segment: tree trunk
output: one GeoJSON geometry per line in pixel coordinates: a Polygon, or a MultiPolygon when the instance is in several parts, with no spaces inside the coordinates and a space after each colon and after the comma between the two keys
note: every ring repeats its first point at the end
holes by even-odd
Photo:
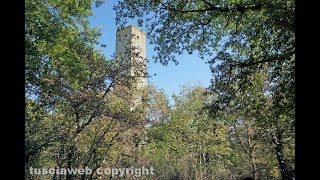
{"type": "Polygon", "coordinates": [[[252,173],[254,177],[254,179],[258,179],[258,173],[255,157],[254,152],[255,144],[253,144],[251,140],[250,135],[248,137],[249,151],[249,155],[251,160],[252,166],[252,173]]]}
{"type": "MultiPolygon", "coordinates": [[[[67,157],[67,169],[68,167],[71,171],[72,164],[74,163],[73,161],[75,149],[74,145],[73,145],[71,146],[70,146],[67,157]]],[[[69,173],[71,174],[67,173],[66,178],[66,180],[72,180],[73,174],[69,173]]]]}
{"type": "Polygon", "coordinates": [[[275,145],[275,150],[278,163],[278,164],[281,174],[283,180],[292,180],[291,170],[287,165],[284,160],[283,149],[283,144],[282,137],[281,133],[277,132],[277,135],[274,135],[273,138],[273,142],[275,145]]]}
{"type": "Polygon", "coordinates": [[[252,168],[252,174],[254,177],[254,179],[258,179],[258,173],[257,166],[255,162],[255,158],[253,153],[253,149],[250,149],[250,151],[249,155],[251,160],[252,168]]]}
{"type": "Polygon", "coordinates": [[[252,157],[252,164],[254,179],[257,180],[258,179],[258,175],[257,166],[256,166],[254,157],[252,157]]]}

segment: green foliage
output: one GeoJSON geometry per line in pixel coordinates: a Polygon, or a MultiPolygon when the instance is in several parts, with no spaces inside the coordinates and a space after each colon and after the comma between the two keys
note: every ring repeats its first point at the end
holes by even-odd
{"type": "MultiPolygon", "coordinates": [[[[177,63],[174,56],[185,52],[192,53],[197,50],[200,54],[212,56],[215,51],[221,48],[232,48],[232,51],[242,49],[243,53],[248,50],[251,45],[258,50],[257,44],[265,46],[268,51],[272,48],[275,52],[281,47],[289,45],[287,48],[292,47],[292,40],[294,28],[294,2],[290,0],[288,1],[279,1],[275,0],[271,1],[220,1],[216,2],[208,1],[198,1],[194,0],[190,1],[183,0],[183,1],[172,0],[168,1],[138,1],[128,0],[120,1],[114,8],[117,13],[117,23],[121,26],[126,24],[126,18],[138,18],[146,28],[149,38],[155,45],[155,51],[158,52],[154,59],[164,64],[173,61],[177,63]],[[264,43],[266,39],[269,43],[264,43]]],[[[266,52],[256,51],[257,55],[266,52]]]]}
{"type": "Polygon", "coordinates": [[[154,87],[154,85],[149,85],[147,92],[148,96],[147,115],[148,122],[151,124],[163,123],[169,120],[170,116],[170,110],[169,101],[164,91],[163,90],[159,90],[154,87]]]}
{"type": "Polygon", "coordinates": [[[212,83],[208,90],[211,95],[211,105],[208,105],[212,118],[232,126],[242,121],[239,127],[247,129],[243,124],[249,124],[253,130],[252,136],[260,143],[269,143],[270,151],[277,160],[281,175],[283,179],[288,179],[294,176],[292,172],[294,168],[293,162],[294,156],[286,154],[295,144],[291,141],[294,137],[294,128],[295,88],[295,34],[294,30],[295,24],[294,16],[295,10],[295,3],[291,0],[281,1],[275,0],[267,1],[263,0],[253,1],[241,0],[227,1],[184,0],[154,1],[141,1],[125,0],[118,3],[114,8],[117,14],[117,23],[121,26],[125,24],[128,18],[139,18],[140,25],[145,27],[150,42],[155,45],[154,49],[157,54],[152,59],[166,65],[170,62],[178,64],[176,56],[186,52],[190,54],[196,52],[209,63],[212,73],[212,83]]]}
{"type": "MultiPolygon", "coordinates": [[[[175,178],[197,177],[201,175],[203,178],[222,177],[226,177],[227,170],[223,168],[223,164],[227,163],[224,159],[229,156],[231,151],[230,144],[226,135],[227,127],[222,124],[216,123],[209,118],[207,110],[204,109],[204,105],[209,101],[205,95],[205,89],[201,87],[184,87],[180,95],[174,97],[174,105],[170,108],[169,119],[170,120],[154,124],[148,129],[148,141],[142,152],[142,159],[146,159],[147,163],[153,166],[157,171],[157,177],[166,179],[175,178]],[[222,170],[217,169],[222,168],[222,170]]],[[[168,116],[168,114],[157,115],[153,119],[161,119],[161,116],[168,116]]],[[[164,99],[157,101],[161,103],[167,98],[160,96],[164,99]]],[[[157,94],[163,94],[160,90],[157,94]]]]}
{"type": "MultiPolygon", "coordinates": [[[[130,84],[135,81],[121,72],[127,67],[114,60],[106,60],[99,49],[94,48],[99,44],[98,39],[101,34],[99,29],[89,27],[88,17],[92,15],[92,5],[100,6],[104,1],[77,1],[27,0],[25,6],[26,10],[25,23],[26,93],[26,142],[25,147],[26,179],[31,179],[28,167],[81,167],[88,166],[92,168],[107,167],[153,166],[156,170],[156,179],[226,179],[232,177],[237,178],[247,175],[253,176],[257,179],[287,179],[294,175],[295,145],[294,113],[295,57],[294,14],[295,4],[292,0],[250,1],[245,0],[217,1],[192,0],[148,1],[125,0],[119,2],[114,8],[117,14],[116,22],[122,27],[128,18],[138,18],[138,24],[146,27],[148,37],[155,46],[156,54],[153,59],[166,65],[171,61],[177,63],[175,56],[185,52],[190,53],[198,52],[201,57],[207,59],[212,71],[212,85],[206,89],[199,86],[183,87],[180,94],[173,97],[174,103],[170,105],[164,91],[151,86],[143,90],[147,94],[142,105],[134,109],[129,106],[132,92],[130,84]]],[[[94,179],[99,178],[94,174],[89,176],[75,177],[47,177],[39,176],[39,178],[94,179]]]]}
{"type": "MultiPolygon", "coordinates": [[[[109,165],[120,165],[125,161],[120,161],[115,157],[124,155],[119,150],[125,146],[130,150],[128,156],[136,153],[135,139],[139,138],[145,124],[144,115],[144,105],[138,107],[134,110],[130,110],[130,93],[128,84],[135,81],[123,73],[124,67],[114,60],[107,60],[99,49],[94,48],[98,43],[98,39],[101,34],[99,29],[89,27],[88,17],[92,14],[93,1],[76,1],[72,0],[62,1],[44,1],[40,0],[32,1],[27,0],[25,5],[26,9],[25,34],[25,56],[26,66],[25,70],[26,80],[26,134],[25,155],[26,179],[32,179],[29,172],[29,167],[90,167],[94,169],[103,166],[106,158],[109,165]],[[118,81],[123,78],[127,81],[118,81]]],[[[39,176],[39,178],[63,178],[70,179],[79,177],[56,175],[52,177],[39,176]]],[[[85,175],[80,178],[93,178],[96,174],[89,177],[85,175]]],[[[97,1],[98,5],[103,1],[97,1]]]]}

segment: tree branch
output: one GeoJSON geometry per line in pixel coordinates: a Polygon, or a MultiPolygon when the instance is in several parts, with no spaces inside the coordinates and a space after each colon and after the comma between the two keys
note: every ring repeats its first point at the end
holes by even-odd
{"type": "Polygon", "coordinates": [[[203,9],[195,9],[183,10],[183,7],[178,9],[176,8],[172,8],[166,5],[161,2],[160,3],[164,8],[170,11],[172,11],[182,13],[199,12],[203,12],[214,11],[227,13],[232,12],[239,12],[254,11],[261,10],[264,6],[268,6],[265,4],[247,5],[233,4],[232,6],[228,7],[220,7],[219,5],[215,5],[208,2],[209,1],[201,0],[210,7],[203,9]]]}
{"type": "Polygon", "coordinates": [[[252,60],[254,59],[249,59],[248,62],[240,62],[232,61],[237,65],[241,67],[253,66],[254,65],[265,63],[272,62],[278,60],[285,60],[287,59],[285,55],[281,56],[277,56],[271,57],[270,58],[256,61],[252,60]]]}
{"type": "MultiPolygon", "coordinates": [[[[101,104],[101,100],[96,107],[92,114],[86,123],[82,124],[81,127],[78,128],[76,134],[79,134],[86,126],[90,124],[94,117],[96,117],[96,113],[98,108],[97,107],[101,104]]],[[[113,85],[114,81],[112,82],[111,82],[107,89],[105,91],[102,97],[102,101],[104,99],[107,94],[111,89],[111,88],[113,85]]]]}

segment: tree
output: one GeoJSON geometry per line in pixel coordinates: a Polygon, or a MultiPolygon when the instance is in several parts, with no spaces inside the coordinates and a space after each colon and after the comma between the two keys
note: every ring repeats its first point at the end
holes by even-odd
{"type": "Polygon", "coordinates": [[[170,120],[170,110],[169,101],[164,91],[162,90],[157,89],[154,85],[150,84],[148,88],[148,97],[147,114],[147,118],[150,125],[154,125],[160,123],[164,123],[170,120]]]}
{"type": "MultiPolygon", "coordinates": [[[[190,177],[194,179],[202,179],[227,178],[228,169],[223,167],[228,165],[228,161],[222,160],[229,156],[230,151],[229,142],[226,135],[227,127],[222,124],[217,123],[209,118],[207,111],[204,107],[206,102],[208,102],[208,96],[205,95],[205,89],[199,86],[191,87],[186,86],[181,91],[180,95],[174,97],[174,103],[169,112],[169,120],[154,124],[147,129],[148,133],[148,140],[141,153],[141,158],[144,162],[153,166],[157,171],[157,177],[166,179],[175,178],[186,178],[190,177]]],[[[159,119],[167,118],[168,114],[157,114],[152,118],[159,119]]],[[[158,100],[159,104],[157,107],[163,107],[162,100],[158,100]]],[[[162,94],[160,90],[159,94],[162,94]]]]}
{"type": "Polygon", "coordinates": [[[177,63],[175,56],[186,52],[191,53],[198,52],[201,57],[207,59],[213,74],[212,83],[209,89],[218,97],[213,99],[212,104],[209,108],[214,117],[218,117],[217,113],[226,109],[234,99],[239,98],[241,94],[246,93],[245,86],[252,83],[249,77],[260,69],[267,73],[268,93],[272,95],[272,117],[267,121],[273,132],[274,150],[278,157],[278,165],[283,179],[290,179],[292,175],[292,167],[284,159],[284,152],[283,139],[290,139],[294,137],[294,122],[295,50],[295,35],[294,31],[295,25],[294,15],[295,9],[295,4],[293,0],[280,1],[276,0],[266,1],[262,0],[250,1],[245,0],[223,1],[188,0],[170,0],[166,1],[158,0],[142,1],[126,0],[118,3],[114,8],[117,13],[117,23],[121,26],[125,24],[127,18],[137,18],[140,26],[145,26],[150,42],[155,45],[156,54],[154,60],[166,65],[171,61],[177,63]]]}
{"type": "MultiPolygon", "coordinates": [[[[129,92],[131,85],[135,83],[136,78],[124,73],[128,67],[115,60],[107,60],[95,45],[99,45],[98,38],[101,34],[98,29],[89,27],[88,18],[92,13],[91,7],[94,1],[59,1],[27,0],[26,4],[25,39],[25,50],[26,66],[25,70],[26,80],[26,134],[25,155],[26,179],[30,179],[29,166],[62,168],[81,167],[89,166],[94,169],[103,166],[104,159],[109,159],[109,163],[116,164],[116,160],[112,160],[109,155],[124,147],[124,136],[129,142],[125,147],[135,150],[134,135],[139,136],[140,130],[142,131],[145,124],[144,104],[134,109],[130,109],[130,101],[132,97],[129,92]],[[123,133],[130,130],[129,136],[123,133]]],[[[54,174],[53,179],[93,178],[92,175],[77,177],[72,175],[54,174]]],[[[131,53],[134,58],[138,53],[131,53]]],[[[100,0],[95,2],[99,4],[100,0]]]]}
{"type": "Polygon", "coordinates": [[[268,88],[266,83],[267,77],[265,72],[262,70],[252,74],[250,77],[250,85],[248,84],[242,88],[237,97],[232,100],[228,106],[221,114],[223,120],[231,125],[230,137],[235,144],[241,147],[250,161],[251,170],[249,174],[256,179],[261,179],[278,178],[278,173],[273,169],[276,169],[276,157],[272,150],[274,150],[271,133],[274,129],[267,127],[272,124],[268,121],[273,118],[272,116],[272,96],[266,92],[268,88]]]}

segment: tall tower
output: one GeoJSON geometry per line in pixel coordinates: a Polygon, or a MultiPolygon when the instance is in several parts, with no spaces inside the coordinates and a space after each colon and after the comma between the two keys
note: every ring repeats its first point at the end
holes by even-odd
{"type": "Polygon", "coordinates": [[[131,103],[133,108],[140,104],[142,101],[142,97],[143,95],[141,91],[146,87],[146,80],[147,82],[146,75],[147,71],[146,64],[146,37],[145,32],[131,25],[118,30],[117,29],[116,38],[116,58],[119,63],[124,67],[123,74],[134,79],[134,83],[130,84],[130,90],[132,94],[131,103]]]}

